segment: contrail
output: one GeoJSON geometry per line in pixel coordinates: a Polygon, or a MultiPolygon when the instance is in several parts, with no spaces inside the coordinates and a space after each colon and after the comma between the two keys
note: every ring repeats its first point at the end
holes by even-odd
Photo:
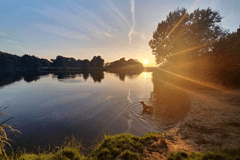
{"type": "Polygon", "coordinates": [[[129,39],[129,43],[131,44],[131,36],[134,30],[135,24],[135,15],[134,14],[135,10],[134,7],[135,9],[134,0],[130,0],[131,9],[132,15],[132,17],[133,25],[128,35],[129,39]]]}

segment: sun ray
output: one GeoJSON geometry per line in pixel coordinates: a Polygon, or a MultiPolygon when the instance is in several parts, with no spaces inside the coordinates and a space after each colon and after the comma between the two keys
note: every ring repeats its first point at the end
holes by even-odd
{"type": "Polygon", "coordinates": [[[199,81],[186,77],[179,75],[169,71],[165,70],[161,68],[158,68],[158,70],[160,70],[170,74],[186,80],[199,84],[203,86],[207,87],[220,91],[231,94],[234,94],[229,90],[227,89],[222,86],[221,86],[207,82],[199,81]]]}

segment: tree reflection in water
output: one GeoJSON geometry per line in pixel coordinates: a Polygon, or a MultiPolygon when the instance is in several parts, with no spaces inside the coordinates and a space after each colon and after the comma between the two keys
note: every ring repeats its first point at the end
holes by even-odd
{"type": "Polygon", "coordinates": [[[163,130],[169,129],[173,127],[186,116],[189,111],[191,106],[191,102],[189,97],[188,94],[175,83],[173,83],[172,78],[176,78],[165,74],[166,73],[158,72],[154,72],[152,76],[153,88],[153,92],[151,92],[148,104],[151,104],[154,108],[153,114],[147,111],[142,111],[142,115],[144,119],[149,118],[150,122],[157,126],[158,129],[163,130]]]}

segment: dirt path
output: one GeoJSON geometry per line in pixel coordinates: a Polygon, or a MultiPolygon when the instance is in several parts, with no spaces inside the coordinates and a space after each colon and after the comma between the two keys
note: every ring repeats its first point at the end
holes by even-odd
{"type": "Polygon", "coordinates": [[[170,151],[184,150],[188,152],[194,151],[198,152],[200,151],[219,150],[225,148],[230,148],[235,149],[240,147],[240,91],[223,92],[212,90],[203,90],[195,92],[191,91],[187,91],[191,100],[191,109],[186,118],[181,122],[173,129],[164,133],[164,135],[170,147],[170,151]]]}

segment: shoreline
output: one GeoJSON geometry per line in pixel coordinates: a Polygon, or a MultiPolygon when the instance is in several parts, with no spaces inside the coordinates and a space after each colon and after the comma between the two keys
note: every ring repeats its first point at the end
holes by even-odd
{"type": "Polygon", "coordinates": [[[188,152],[203,152],[211,150],[216,150],[218,151],[224,148],[233,149],[238,149],[240,146],[240,107],[239,108],[240,100],[240,91],[238,90],[233,91],[226,93],[214,90],[204,90],[196,92],[188,92],[192,105],[187,117],[174,128],[168,131],[164,132],[164,136],[168,139],[170,143],[175,146],[176,150],[182,150],[188,152]]]}

